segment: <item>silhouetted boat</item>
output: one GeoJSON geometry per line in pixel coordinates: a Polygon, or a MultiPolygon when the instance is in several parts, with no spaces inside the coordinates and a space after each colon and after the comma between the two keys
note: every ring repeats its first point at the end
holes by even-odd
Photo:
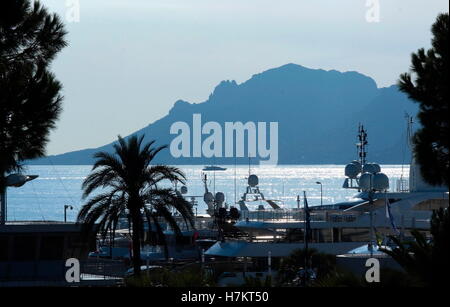
{"type": "Polygon", "coordinates": [[[205,166],[203,169],[203,171],[224,171],[228,168],[218,167],[220,166],[209,165],[211,166],[205,166]]]}

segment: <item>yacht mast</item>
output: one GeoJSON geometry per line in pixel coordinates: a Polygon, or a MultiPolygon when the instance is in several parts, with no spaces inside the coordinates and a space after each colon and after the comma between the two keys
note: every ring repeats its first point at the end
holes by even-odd
{"type": "Polygon", "coordinates": [[[367,132],[362,124],[359,125],[359,130],[358,137],[359,143],[357,143],[358,153],[361,165],[362,168],[366,163],[367,153],[366,147],[368,146],[367,136],[367,132]]]}

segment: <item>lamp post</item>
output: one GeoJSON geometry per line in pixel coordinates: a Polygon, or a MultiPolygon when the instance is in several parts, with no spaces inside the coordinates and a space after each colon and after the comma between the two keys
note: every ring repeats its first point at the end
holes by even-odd
{"type": "Polygon", "coordinates": [[[318,181],[315,183],[320,185],[321,199],[321,203],[320,205],[322,209],[323,203],[323,184],[320,182],[318,181]]]}
{"type": "Polygon", "coordinates": [[[310,234],[310,215],[309,208],[306,196],[306,191],[303,191],[304,199],[304,247],[305,253],[304,258],[305,256],[304,265],[304,274],[305,272],[302,282],[304,287],[308,286],[307,285],[309,261],[308,258],[308,242],[310,234]]]}
{"type": "Polygon", "coordinates": [[[6,191],[7,187],[19,187],[23,186],[26,182],[30,181],[38,177],[38,175],[25,175],[16,173],[3,177],[5,185],[2,187],[0,187],[0,225],[5,225],[7,218],[7,202],[6,191]]]}
{"type": "Polygon", "coordinates": [[[64,223],[67,223],[67,209],[73,210],[73,206],[69,205],[64,205],[64,223]]]}
{"type": "Polygon", "coordinates": [[[373,217],[373,207],[374,203],[373,198],[373,191],[369,191],[368,196],[369,196],[370,214],[370,237],[370,242],[368,248],[369,246],[370,256],[372,259],[373,255],[373,248],[375,243],[374,236],[374,231],[373,226],[374,228],[373,217]]]}

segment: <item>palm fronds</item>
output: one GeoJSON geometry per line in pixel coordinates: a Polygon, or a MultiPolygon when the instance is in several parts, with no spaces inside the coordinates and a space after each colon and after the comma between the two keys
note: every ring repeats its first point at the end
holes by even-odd
{"type": "Polygon", "coordinates": [[[119,217],[123,215],[129,216],[132,228],[133,254],[134,271],[139,275],[140,269],[140,251],[145,221],[149,227],[150,232],[154,229],[161,241],[165,243],[163,230],[160,224],[161,219],[166,221],[174,231],[179,239],[182,230],[172,212],[178,212],[188,227],[194,227],[193,213],[189,203],[171,188],[163,187],[163,182],[185,182],[185,176],[182,171],[175,167],[162,165],[151,165],[154,157],[167,146],[154,147],[155,140],[143,145],[144,135],[141,136],[131,136],[126,140],[119,136],[117,143],[113,145],[115,153],[99,152],[94,155],[96,159],[91,172],[84,181],[82,185],[83,193],[83,199],[88,199],[78,214],[77,221],[83,224],[84,233],[95,232],[105,236],[110,231],[114,232],[118,224],[119,217]],[[100,194],[92,196],[97,190],[101,190],[100,194]]]}

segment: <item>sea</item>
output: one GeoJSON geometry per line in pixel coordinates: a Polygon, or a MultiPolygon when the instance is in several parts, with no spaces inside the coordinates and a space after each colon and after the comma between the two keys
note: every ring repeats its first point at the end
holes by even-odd
{"type": "MultiPolygon", "coordinates": [[[[297,195],[302,195],[305,190],[309,205],[331,204],[351,200],[358,191],[342,188],[345,179],[344,172],[345,165],[295,165],[265,166],[231,165],[224,171],[207,172],[207,181],[208,189],[212,192],[224,192],[226,203],[233,205],[242,195],[246,191],[248,174],[256,174],[259,179],[259,187],[266,199],[276,200],[286,208],[297,207],[297,195]]],[[[64,221],[64,205],[71,205],[74,210],[67,210],[67,221],[75,221],[79,210],[87,200],[82,198],[82,182],[91,171],[93,166],[87,165],[33,165],[25,168],[25,173],[40,176],[18,188],[10,187],[7,191],[7,220],[12,221],[64,221]]],[[[198,214],[205,214],[206,207],[202,197],[205,191],[202,176],[204,166],[198,165],[184,165],[178,166],[186,175],[187,197],[194,196],[197,201],[196,210],[198,214]]],[[[397,180],[401,178],[407,179],[409,174],[409,166],[395,165],[382,165],[382,171],[390,178],[390,189],[395,190],[397,180]]]]}

